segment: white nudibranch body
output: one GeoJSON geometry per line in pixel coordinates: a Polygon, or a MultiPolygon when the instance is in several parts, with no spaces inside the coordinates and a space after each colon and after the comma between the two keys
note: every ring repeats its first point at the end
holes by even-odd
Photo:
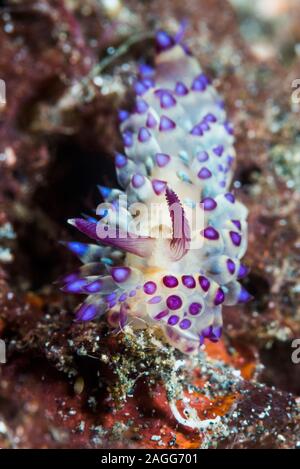
{"type": "Polygon", "coordinates": [[[121,130],[125,147],[124,154],[116,154],[116,170],[119,183],[123,191],[101,187],[101,192],[109,206],[100,219],[75,219],[70,222],[100,245],[86,245],[79,243],[67,243],[69,248],[81,258],[83,265],[78,271],[64,278],[63,291],[89,295],[77,312],[77,320],[90,320],[106,313],[110,326],[123,328],[128,323],[134,328],[160,328],[168,342],[185,353],[196,352],[205,339],[216,341],[220,338],[222,327],[222,306],[248,301],[251,297],[238,281],[249,271],[241,262],[247,246],[247,208],[237,201],[229,189],[235,155],[232,127],[227,120],[222,101],[198,63],[184,48],[163,31],[157,34],[158,53],[155,60],[155,67],[141,66],[138,79],[135,83],[136,102],[133,112],[120,111],[121,130]],[[133,213],[132,205],[140,203],[138,215],[133,213]],[[158,218],[153,216],[156,205],[160,208],[158,218]]]}

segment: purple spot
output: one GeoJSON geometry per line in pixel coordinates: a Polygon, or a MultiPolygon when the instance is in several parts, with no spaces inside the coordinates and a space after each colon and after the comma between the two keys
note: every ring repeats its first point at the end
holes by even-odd
{"type": "Polygon", "coordinates": [[[174,310],[181,308],[182,304],[182,302],[181,298],[177,295],[170,295],[167,299],[167,305],[169,309],[174,310]]]}
{"type": "Polygon", "coordinates": [[[212,327],[214,326],[210,326],[208,327],[202,331],[203,336],[207,338],[211,341],[213,342],[217,342],[218,341],[220,337],[222,332],[222,328],[220,326],[212,327]]]}
{"type": "Polygon", "coordinates": [[[142,82],[147,89],[153,88],[155,86],[155,82],[152,78],[148,77],[142,79],[142,82]]]}
{"type": "Polygon", "coordinates": [[[167,165],[170,161],[171,158],[170,157],[168,154],[158,153],[155,156],[155,160],[157,164],[159,167],[163,167],[167,165]]]}
{"type": "Polygon", "coordinates": [[[74,281],[69,283],[62,288],[62,291],[68,293],[82,293],[82,289],[85,287],[86,283],[87,283],[85,279],[77,279],[74,281]]]}
{"type": "Polygon", "coordinates": [[[116,153],[115,158],[115,164],[118,169],[125,167],[128,161],[126,156],[120,153],[116,153]]]}
{"type": "Polygon", "coordinates": [[[116,296],[118,296],[114,293],[110,294],[104,296],[104,297],[105,302],[106,300],[107,306],[111,308],[117,304],[116,300],[116,296]]]}
{"type": "Polygon", "coordinates": [[[234,244],[236,246],[240,246],[241,242],[241,235],[239,233],[232,231],[229,232],[233,245],[234,244]]]}
{"type": "Polygon", "coordinates": [[[126,281],[129,277],[131,274],[131,269],[128,267],[112,267],[110,272],[114,281],[118,283],[122,283],[126,281]]]}
{"type": "Polygon", "coordinates": [[[222,328],[219,326],[216,327],[210,326],[203,329],[202,333],[203,337],[205,337],[213,342],[218,342],[222,332],[222,328]]]}
{"type": "Polygon", "coordinates": [[[229,273],[233,275],[235,272],[235,264],[231,259],[227,259],[226,264],[227,264],[227,268],[229,272],[229,273]]]}
{"type": "Polygon", "coordinates": [[[217,203],[216,202],[213,198],[207,197],[201,201],[201,204],[203,204],[204,208],[205,211],[209,211],[213,210],[217,207],[217,203]]]}
{"type": "Polygon", "coordinates": [[[196,77],[193,81],[191,88],[195,91],[199,91],[201,92],[205,90],[209,82],[207,78],[204,74],[200,74],[200,75],[196,77]]]}
{"type": "Polygon", "coordinates": [[[223,180],[219,182],[219,186],[223,188],[227,187],[226,186],[226,182],[227,181],[223,180]]]}
{"type": "Polygon", "coordinates": [[[134,297],[136,294],[136,290],[131,290],[129,293],[129,297],[134,297]]]}
{"type": "Polygon", "coordinates": [[[198,172],[198,178],[206,180],[204,179],[206,179],[210,178],[212,175],[211,171],[208,168],[204,167],[198,172]]]}
{"type": "Polygon", "coordinates": [[[119,122],[121,123],[125,121],[129,116],[129,112],[125,110],[119,110],[118,114],[119,122]]]}
{"type": "Polygon", "coordinates": [[[169,317],[168,322],[169,325],[173,326],[177,324],[179,320],[179,317],[177,315],[173,315],[169,317]]]}
{"type": "Polygon", "coordinates": [[[163,277],[163,282],[166,287],[170,288],[174,288],[178,286],[178,281],[176,277],[171,275],[167,275],[163,277]]]}
{"type": "Polygon", "coordinates": [[[88,321],[94,319],[97,313],[97,309],[98,310],[96,305],[92,304],[86,305],[88,304],[83,304],[79,309],[76,314],[76,320],[88,321]]]}
{"type": "MultiPolygon", "coordinates": [[[[67,242],[66,245],[70,251],[79,256],[84,256],[89,249],[88,245],[78,242],[67,242]]],[[[68,283],[67,279],[64,283],[68,283]]],[[[73,278],[75,279],[78,277],[76,276],[73,278]]],[[[72,276],[71,278],[70,282],[72,280],[72,276]]]]}
{"type": "Polygon", "coordinates": [[[214,123],[218,120],[217,119],[212,113],[208,113],[204,118],[205,122],[214,123]]]}
{"type": "Polygon", "coordinates": [[[181,82],[177,82],[175,88],[175,93],[179,96],[183,96],[187,95],[189,91],[185,84],[181,82]]]}
{"type": "Polygon", "coordinates": [[[207,327],[202,330],[202,334],[205,338],[209,338],[211,335],[212,330],[212,326],[209,326],[207,327]]]}
{"type": "Polygon", "coordinates": [[[122,134],[124,146],[127,147],[131,147],[133,144],[133,135],[131,131],[126,131],[122,134]]]}
{"type": "Polygon", "coordinates": [[[248,275],[250,269],[246,266],[242,264],[241,264],[239,268],[238,275],[238,279],[241,279],[248,275]]]}
{"type": "Polygon", "coordinates": [[[210,286],[210,281],[204,276],[199,276],[199,283],[203,291],[206,292],[209,290],[210,286]]]}
{"type": "Polygon", "coordinates": [[[120,295],[119,300],[121,302],[125,301],[127,299],[128,295],[126,293],[122,293],[124,294],[120,295]]]}
{"type": "Polygon", "coordinates": [[[182,282],[184,286],[191,289],[196,287],[196,282],[193,276],[188,275],[184,275],[180,278],[182,278],[182,282]]]}
{"type": "Polygon", "coordinates": [[[199,125],[201,130],[204,132],[210,130],[210,129],[209,125],[205,122],[201,122],[199,125]]]}
{"type": "Polygon", "coordinates": [[[85,290],[89,293],[98,293],[102,288],[102,284],[101,280],[96,280],[85,287],[85,290]]]}
{"type": "Polygon", "coordinates": [[[219,234],[217,230],[211,226],[208,226],[208,227],[201,231],[202,236],[209,240],[215,240],[219,239],[219,234]]]}
{"type": "Polygon", "coordinates": [[[145,177],[141,174],[134,174],[132,178],[132,186],[137,189],[144,185],[145,181],[145,177]]]}
{"type": "Polygon", "coordinates": [[[202,308],[202,306],[201,304],[197,302],[194,302],[189,305],[189,313],[192,315],[198,315],[200,312],[202,308]]]}
{"type": "Polygon", "coordinates": [[[184,319],[180,322],[179,327],[184,330],[189,328],[191,325],[191,321],[188,319],[184,319]]]}
{"type": "Polygon", "coordinates": [[[77,278],[78,280],[78,273],[76,272],[74,272],[65,276],[60,279],[60,283],[70,283],[76,280],[77,278]]]}
{"type": "Polygon", "coordinates": [[[241,286],[241,290],[238,299],[238,303],[245,303],[250,301],[253,297],[243,286],[241,286]]]}
{"type": "Polygon", "coordinates": [[[224,291],[220,288],[218,288],[218,289],[215,296],[214,301],[214,303],[216,306],[219,305],[224,302],[225,298],[225,296],[224,291]]]}
{"type": "Polygon", "coordinates": [[[231,220],[234,225],[241,231],[241,222],[238,220],[231,220]]]}
{"type": "Polygon", "coordinates": [[[160,97],[160,105],[163,109],[167,109],[172,107],[176,105],[176,99],[168,92],[163,92],[160,97]]]}
{"type": "Polygon", "coordinates": [[[166,181],[163,181],[155,179],[153,180],[152,181],[152,186],[154,191],[156,195],[160,195],[161,193],[165,191],[167,185],[166,181]]]}
{"type": "Polygon", "coordinates": [[[229,168],[232,164],[234,160],[234,157],[232,156],[227,156],[227,162],[229,166],[229,168]]]}
{"type": "Polygon", "coordinates": [[[163,318],[169,314],[168,310],[164,310],[162,311],[156,315],[155,314],[154,319],[159,320],[163,318]]]}
{"type": "Polygon", "coordinates": [[[175,122],[167,117],[163,115],[162,115],[160,119],[159,130],[162,131],[168,131],[173,130],[176,126],[175,122]]]}
{"type": "Polygon", "coordinates": [[[138,136],[138,140],[142,143],[149,141],[151,137],[151,134],[147,128],[143,127],[139,130],[138,136]]]}
{"type": "Polygon", "coordinates": [[[159,98],[161,98],[161,97],[164,93],[168,93],[168,90],[167,89],[159,88],[154,91],[154,95],[159,98]]]}
{"type": "Polygon", "coordinates": [[[185,43],[182,43],[180,44],[182,48],[186,55],[191,56],[192,56],[191,50],[188,47],[185,43]]]}
{"type": "Polygon", "coordinates": [[[188,23],[187,19],[181,19],[179,27],[174,38],[175,43],[178,44],[183,45],[181,44],[184,39],[188,25],[188,23]]]}
{"type": "Polygon", "coordinates": [[[143,287],[145,293],[150,295],[154,294],[157,288],[157,287],[156,283],[152,281],[149,281],[145,283],[143,287]]]}
{"type": "Polygon", "coordinates": [[[166,50],[170,48],[174,45],[174,41],[172,37],[164,31],[158,31],[156,34],[156,45],[158,52],[161,52],[166,50]]]}
{"type": "Polygon", "coordinates": [[[200,162],[204,162],[208,160],[209,156],[207,152],[206,151],[202,151],[196,154],[198,155],[196,156],[198,161],[200,162]]]}
{"type": "Polygon", "coordinates": [[[161,302],[162,298],[161,296],[156,296],[152,298],[147,302],[150,304],[156,304],[161,302]]]}
{"type": "Polygon", "coordinates": [[[232,124],[229,122],[225,122],[224,127],[227,132],[229,135],[233,135],[234,131],[232,124]]]}
{"type": "Polygon", "coordinates": [[[137,95],[142,96],[147,91],[147,87],[140,81],[136,81],[134,85],[134,91],[135,91],[137,95]]]}
{"type": "Polygon", "coordinates": [[[233,194],[231,193],[227,193],[226,192],[225,197],[229,202],[233,204],[235,202],[235,198],[233,194]]]}
{"type": "Polygon", "coordinates": [[[117,295],[115,292],[113,292],[109,294],[104,297],[105,301],[108,302],[109,302],[115,299],[117,295]]]}
{"type": "Polygon", "coordinates": [[[224,147],[223,145],[219,145],[213,149],[213,151],[215,154],[216,155],[219,157],[221,157],[224,151],[224,147]]]}
{"type": "Polygon", "coordinates": [[[145,100],[141,99],[137,99],[135,108],[137,113],[142,114],[146,112],[148,110],[149,106],[145,100]]]}
{"type": "Polygon", "coordinates": [[[222,332],[222,327],[220,326],[216,326],[212,328],[212,330],[211,334],[216,340],[216,342],[219,338],[220,339],[222,332]]]}
{"type": "Polygon", "coordinates": [[[140,64],[139,67],[139,72],[143,77],[147,77],[151,76],[155,73],[154,68],[147,64],[140,64]]]}
{"type": "Polygon", "coordinates": [[[203,132],[200,125],[198,124],[194,126],[191,131],[190,134],[196,136],[203,136],[203,132]]]}
{"type": "Polygon", "coordinates": [[[149,111],[146,123],[146,126],[150,128],[154,128],[157,124],[157,122],[153,115],[149,111]]]}
{"type": "Polygon", "coordinates": [[[108,198],[112,191],[112,189],[104,186],[100,186],[100,184],[98,187],[101,194],[104,199],[108,198]]]}

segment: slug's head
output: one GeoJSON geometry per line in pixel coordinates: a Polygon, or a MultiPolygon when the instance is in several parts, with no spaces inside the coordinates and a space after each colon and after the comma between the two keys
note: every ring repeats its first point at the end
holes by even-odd
{"type": "Polygon", "coordinates": [[[160,30],[156,32],[155,39],[157,52],[160,53],[169,50],[177,44],[179,44],[184,48],[185,52],[189,53],[187,46],[183,42],[183,41],[187,26],[187,21],[183,20],[181,23],[179,28],[176,34],[172,36],[165,31],[164,30],[160,30]]]}

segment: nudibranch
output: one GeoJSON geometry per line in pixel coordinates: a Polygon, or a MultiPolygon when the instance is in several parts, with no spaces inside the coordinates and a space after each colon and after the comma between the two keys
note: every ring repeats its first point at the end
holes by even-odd
{"type": "Polygon", "coordinates": [[[123,328],[128,324],[133,328],[151,328],[158,330],[168,343],[185,353],[197,352],[205,339],[218,342],[222,329],[222,306],[248,302],[252,297],[238,281],[248,274],[248,269],[241,261],[247,246],[247,209],[230,190],[235,155],[233,129],[226,116],[223,102],[208,78],[181,39],[160,31],[156,34],[157,53],[154,66],[140,65],[134,86],[135,104],[133,111],[119,110],[120,128],[124,144],[124,152],[115,154],[116,177],[122,189],[99,187],[106,206],[97,211],[98,218],[77,218],[68,221],[98,244],[65,243],[84,263],[77,271],[64,277],[62,291],[88,296],[77,310],[76,321],[87,321],[106,315],[108,323],[112,328],[123,328]],[[159,220],[149,217],[150,209],[158,205],[161,211],[159,220]],[[195,212],[200,213],[201,226],[193,229],[195,212]],[[130,208],[138,203],[141,207],[138,216],[130,208]]]}

